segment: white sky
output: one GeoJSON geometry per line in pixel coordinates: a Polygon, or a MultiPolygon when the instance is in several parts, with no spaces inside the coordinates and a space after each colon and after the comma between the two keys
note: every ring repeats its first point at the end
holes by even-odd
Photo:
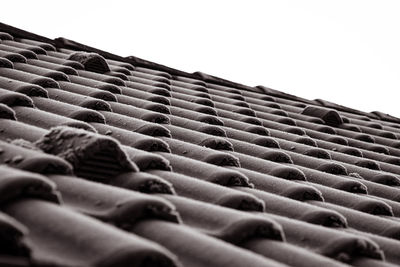
{"type": "Polygon", "coordinates": [[[123,56],[133,55],[188,72],[200,71],[248,85],[263,85],[309,99],[320,98],[365,111],[378,110],[400,117],[398,91],[400,84],[400,1],[335,0],[331,1],[318,0],[234,1],[205,0],[201,1],[116,1],[30,1],[10,0],[2,3],[1,22],[51,38],[64,37],[123,56]]]}

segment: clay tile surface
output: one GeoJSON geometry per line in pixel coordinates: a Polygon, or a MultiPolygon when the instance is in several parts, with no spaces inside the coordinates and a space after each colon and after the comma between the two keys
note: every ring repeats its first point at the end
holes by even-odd
{"type": "Polygon", "coordinates": [[[230,266],[398,266],[400,260],[400,119],[378,111],[367,113],[320,99],[310,100],[262,86],[251,87],[199,72],[187,73],[132,56],[122,57],[63,38],[49,39],[0,23],[0,266],[76,266],[80,267],[129,266],[213,267],[230,266]]]}

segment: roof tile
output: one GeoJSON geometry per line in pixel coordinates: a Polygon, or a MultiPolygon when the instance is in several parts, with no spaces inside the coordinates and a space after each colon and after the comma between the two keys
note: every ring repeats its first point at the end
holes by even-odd
{"type": "Polygon", "coordinates": [[[51,113],[52,112],[43,111],[35,108],[23,107],[20,106],[16,107],[12,107],[15,112],[18,120],[25,123],[42,128],[48,129],[52,127],[59,126],[67,126],[71,127],[84,129],[88,131],[95,132],[95,129],[87,123],[71,118],[51,113]]]}
{"type": "Polygon", "coordinates": [[[0,142],[1,204],[5,213],[0,213],[0,245],[7,254],[0,255],[0,265],[17,266],[125,266],[128,262],[134,266],[181,266],[202,267],[219,266],[348,266],[392,266],[399,264],[400,182],[400,119],[378,112],[366,113],[321,100],[309,100],[261,86],[250,87],[202,73],[187,73],[135,57],[122,57],[63,38],[52,40],[0,23],[0,142]]]}
{"type": "Polygon", "coordinates": [[[14,53],[19,54],[24,57],[28,59],[38,59],[37,54],[32,51],[26,49],[20,48],[15,47],[7,45],[0,43],[0,50],[14,53]]]}
{"type": "Polygon", "coordinates": [[[38,55],[37,58],[44,62],[47,62],[62,65],[66,66],[71,67],[77,70],[80,69],[84,69],[84,67],[81,63],[74,61],[56,57],[51,56],[47,55],[38,55]]]}
{"type": "MultiPolygon", "coordinates": [[[[124,151],[128,156],[131,161],[134,162],[141,171],[158,170],[165,170],[170,171],[171,169],[170,163],[168,159],[164,156],[153,153],[138,149],[128,146],[122,146],[124,151]]],[[[165,155],[169,153],[164,153],[165,155]]]]}
{"type": "Polygon", "coordinates": [[[58,84],[54,79],[50,78],[44,77],[40,75],[33,74],[23,71],[5,68],[1,68],[0,70],[0,74],[2,77],[6,77],[15,80],[21,81],[32,84],[38,85],[43,87],[58,88],[60,88],[58,84]]]}
{"type": "Polygon", "coordinates": [[[2,44],[18,48],[29,50],[35,53],[36,54],[42,54],[46,55],[47,54],[46,50],[40,47],[33,44],[28,44],[11,40],[4,40],[3,39],[2,44]]]}
{"type": "Polygon", "coordinates": [[[0,234],[2,238],[0,240],[0,246],[2,249],[2,255],[0,258],[0,264],[7,266],[21,266],[29,266],[30,248],[29,242],[26,238],[28,231],[26,227],[11,217],[1,212],[0,215],[0,234]]]}
{"type": "MultiPolygon", "coordinates": [[[[148,172],[126,172],[119,175],[108,181],[111,185],[128,189],[144,193],[154,193],[171,194],[175,194],[175,190],[171,183],[164,178],[162,178],[156,175],[152,174],[155,170],[148,172]]],[[[171,172],[169,172],[165,171],[162,173],[167,174],[171,172]]]]}
{"type": "Polygon", "coordinates": [[[202,232],[214,237],[224,240],[231,243],[238,244],[243,242],[252,238],[266,238],[276,240],[284,240],[284,235],[279,225],[272,220],[268,218],[268,216],[263,217],[232,209],[209,204],[204,202],[187,199],[183,197],[170,195],[163,195],[163,197],[175,205],[182,219],[183,223],[197,229],[202,232]]]}
{"type": "Polygon", "coordinates": [[[133,231],[138,234],[163,245],[176,255],[184,266],[189,266],[198,267],[205,266],[216,267],[229,265],[233,267],[248,266],[260,267],[265,266],[277,267],[285,265],[253,253],[248,250],[237,247],[212,237],[202,234],[195,230],[184,225],[178,227],[176,224],[160,221],[151,220],[137,224],[133,231]],[[171,238],[171,236],[180,236],[180,238],[171,238]],[[154,229],[163,229],[161,231],[154,229]]]}
{"type": "Polygon", "coordinates": [[[137,171],[137,167],[132,163],[118,142],[108,137],[68,127],[57,127],[51,129],[49,132],[35,143],[38,147],[47,153],[55,155],[65,159],[73,165],[75,173],[84,177],[88,174],[91,179],[104,179],[104,177],[112,176],[125,171],[137,171]]]}
{"type": "Polygon", "coordinates": [[[29,39],[19,38],[18,37],[17,41],[21,43],[33,45],[40,47],[46,50],[52,51],[56,51],[56,48],[52,45],[51,44],[42,42],[29,39]]]}
{"type": "Polygon", "coordinates": [[[263,191],[255,189],[249,188],[237,188],[240,190],[254,195],[262,200],[266,203],[266,212],[275,214],[296,219],[307,222],[321,225],[329,227],[346,227],[347,225],[346,219],[340,213],[334,212],[328,209],[321,209],[309,204],[304,202],[298,201],[263,191]],[[281,209],[284,205],[285,209],[281,209]]]}
{"type": "Polygon", "coordinates": [[[358,257],[365,257],[381,259],[384,257],[383,253],[377,244],[369,239],[362,236],[358,236],[341,231],[339,231],[325,227],[306,223],[295,220],[275,215],[269,215],[283,227],[288,242],[300,246],[306,246],[310,248],[314,251],[322,255],[341,261],[350,261],[358,257]]]}
{"type": "Polygon", "coordinates": [[[152,218],[156,218],[174,222],[180,222],[179,215],[172,204],[158,197],[112,186],[102,184],[77,178],[72,178],[68,176],[53,175],[49,177],[57,186],[57,188],[63,196],[63,200],[66,205],[76,210],[105,222],[111,223],[122,229],[129,230],[136,221],[152,218]]]}
{"type": "Polygon", "coordinates": [[[7,60],[13,63],[19,62],[24,63],[28,62],[27,61],[27,60],[23,55],[16,53],[15,53],[8,51],[0,50],[0,55],[2,62],[2,66],[9,67],[10,67],[7,61],[7,60]]]}
{"type": "Polygon", "coordinates": [[[151,173],[163,178],[171,183],[178,195],[217,205],[228,207],[235,209],[250,211],[264,211],[264,202],[260,199],[244,191],[242,192],[220,185],[203,181],[195,178],[173,172],[159,171],[151,171],[151,173]]]}
{"type": "Polygon", "coordinates": [[[32,261],[38,264],[46,264],[84,266],[112,266],[125,265],[134,261],[137,266],[145,266],[149,264],[154,264],[158,266],[181,266],[176,261],[175,256],[165,249],[154,243],[132,234],[127,234],[115,228],[83,215],[50,203],[37,200],[26,199],[9,204],[5,209],[6,213],[17,219],[29,228],[30,231],[28,236],[32,242],[33,246],[32,261]],[[102,242],[107,239],[109,242],[102,242]]]}
{"type": "MultiPolygon", "coordinates": [[[[36,198],[46,200],[57,203],[61,202],[60,201],[60,197],[58,193],[54,184],[44,176],[13,168],[0,165],[0,168],[2,175],[0,182],[1,193],[0,202],[3,206],[5,203],[14,201],[15,199],[32,198],[36,198]]],[[[23,169],[28,169],[21,165],[16,167],[23,169]]],[[[4,236],[8,239],[7,235],[4,236]]],[[[8,153],[6,151],[2,153],[8,153]]],[[[2,217],[0,215],[0,220],[2,217]]],[[[21,229],[20,227],[17,228],[21,229]]]]}
{"type": "Polygon", "coordinates": [[[301,247],[292,245],[288,243],[273,241],[275,240],[269,240],[263,239],[261,240],[251,240],[247,242],[243,245],[245,248],[265,256],[287,264],[291,266],[297,266],[301,267],[312,266],[348,266],[329,258],[310,251],[301,247]]]}
{"type": "Polygon", "coordinates": [[[0,150],[2,151],[0,154],[0,162],[9,166],[20,169],[35,172],[41,173],[45,173],[72,174],[72,166],[67,162],[59,157],[47,154],[39,150],[35,150],[29,149],[13,144],[7,143],[3,141],[0,141],[0,150]]]}
{"type": "Polygon", "coordinates": [[[2,103],[0,103],[0,119],[16,120],[15,113],[13,110],[4,104],[2,103]]]}

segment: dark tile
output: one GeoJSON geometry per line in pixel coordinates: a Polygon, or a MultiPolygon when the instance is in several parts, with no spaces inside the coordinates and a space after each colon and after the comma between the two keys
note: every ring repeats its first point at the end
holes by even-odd
{"type": "Polygon", "coordinates": [[[10,107],[15,106],[20,106],[33,107],[33,103],[31,98],[23,94],[3,89],[0,88],[0,103],[4,104],[10,107]]]}
{"type": "Polygon", "coordinates": [[[129,81],[133,82],[147,85],[159,88],[164,88],[170,91],[171,89],[170,90],[169,80],[165,79],[155,79],[157,80],[152,79],[148,79],[136,76],[128,76],[129,81]]]}
{"type": "Polygon", "coordinates": [[[105,111],[99,111],[104,117],[109,125],[122,128],[128,130],[137,132],[143,134],[153,136],[159,136],[170,137],[171,135],[169,130],[159,123],[160,121],[164,123],[167,122],[168,118],[166,115],[149,111],[143,110],[143,114],[136,114],[137,118],[129,116],[122,115],[117,113],[105,111]]]}
{"type": "Polygon", "coordinates": [[[130,131],[108,125],[97,123],[90,124],[96,129],[98,133],[112,137],[121,142],[121,144],[142,150],[150,152],[170,152],[170,148],[167,143],[157,138],[150,136],[138,133],[139,132],[130,131]]]}
{"type": "MultiPolygon", "coordinates": [[[[27,142],[33,143],[39,139],[47,133],[47,130],[32,125],[26,124],[22,122],[14,120],[7,118],[9,119],[2,119],[0,126],[0,139],[6,142],[13,140],[21,139],[27,142]]],[[[35,148],[34,144],[30,145],[35,148]]]]}
{"type": "Polygon", "coordinates": [[[24,49],[34,52],[36,54],[42,54],[47,55],[46,50],[38,46],[31,44],[29,44],[18,42],[11,40],[4,40],[2,43],[2,44],[10,46],[17,48],[24,49]]]}
{"type": "Polygon", "coordinates": [[[39,150],[28,149],[18,145],[13,144],[0,141],[0,162],[9,166],[20,169],[28,171],[49,174],[49,173],[68,174],[72,174],[72,166],[66,161],[59,157],[47,154],[39,150]]]}
{"type": "Polygon", "coordinates": [[[181,128],[185,128],[191,130],[215,136],[225,137],[227,136],[226,132],[222,127],[218,126],[219,124],[217,123],[222,123],[216,117],[208,116],[210,117],[203,116],[199,116],[199,121],[191,120],[182,117],[173,115],[169,115],[171,125],[177,126],[181,128]],[[213,125],[216,124],[218,125],[213,125]]]}
{"type": "Polygon", "coordinates": [[[120,78],[102,74],[90,71],[84,70],[79,70],[77,71],[79,76],[91,79],[102,82],[107,83],[113,84],[117,86],[125,86],[125,82],[121,79],[120,78]]]}
{"type": "Polygon", "coordinates": [[[302,114],[319,118],[323,120],[326,124],[333,126],[337,126],[342,125],[343,121],[340,115],[337,111],[334,110],[316,106],[306,106],[302,112],[302,114]]]}
{"type": "Polygon", "coordinates": [[[363,212],[358,211],[333,204],[327,203],[317,202],[313,202],[314,205],[316,205],[334,210],[340,213],[346,217],[349,227],[351,227],[364,232],[372,233],[383,236],[391,238],[398,240],[400,239],[400,222],[396,222],[392,220],[387,219],[381,216],[376,216],[363,212]]]}
{"type": "Polygon", "coordinates": [[[88,131],[95,132],[94,128],[87,123],[77,120],[48,112],[40,110],[40,109],[24,107],[19,106],[17,107],[12,107],[15,112],[17,119],[22,122],[36,126],[42,128],[48,129],[52,127],[59,126],[64,125],[62,126],[67,126],[84,129],[88,131]]]}
{"type": "Polygon", "coordinates": [[[48,133],[35,143],[38,147],[47,153],[59,156],[69,162],[74,168],[74,173],[80,176],[89,178],[95,180],[101,180],[108,179],[120,173],[128,171],[138,171],[137,166],[131,161],[118,142],[114,139],[101,135],[92,133],[82,130],[66,127],[57,127],[51,129],[48,133]]]}
{"type": "Polygon", "coordinates": [[[241,168],[231,168],[245,175],[254,186],[256,189],[283,196],[293,199],[302,201],[309,200],[316,200],[318,201],[323,200],[322,193],[314,187],[307,185],[300,184],[295,180],[305,179],[301,172],[297,172],[297,169],[285,168],[274,169],[271,173],[277,176],[257,172],[241,168]],[[268,179],[268,183],[264,182],[268,179]]]}
{"type": "Polygon", "coordinates": [[[355,194],[334,189],[326,186],[322,186],[317,184],[312,185],[319,190],[322,194],[324,196],[324,200],[327,202],[346,207],[356,210],[372,214],[377,215],[393,216],[392,206],[388,205],[383,201],[369,198],[368,195],[359,194],[355,194]]]}
{"type": "Polygon", "coordinates": [[[347,227],[347,223],[345,218],[341,214],[328,209],[323,209],[315,208],[314,206],[307,203],[285,197],[279,196],[274,194],[259,190],[250,188],[235,188],[241,191],[246,192],[255,196],[261,199],[266,203],[265,208],[266,212],[275,214],[303,221],[310,223],[321,225],[329,227],[347,227]],[[283,206],[286,209],[282,209],[283,206]]]}
{"type": "Polygon", "coordinates": [[[69,82],[60,82],[59,81],[60,89],[73,93],[80,94],[84,96],[89,96],[95,98],[101,99],[107,101],[117,101],[116,95],[112,94],[116,92],[112,90],[109,91],[91,87],[69,82]]]}
{"type": "Polygon", "coordinates": [[[52,45],[48,43],[33,40],[29,39],[19,38],[15,40],[21,43],[37,46],[43,48],[44,50],[55,51],[56,51],[56,48],[52,45]]]}
{"type": "Polygon", "coordinates": [[[380,112],[367,113],[322,100],[310,100],[262,86],[250,87],[198,72],[190,74],[135,57],[122,57],[63,38],[52,40],[0,23],[0,157],[1,191],[0,203],[7,215],[0,213],[0,229],[11,229],[0,232],[0,247],[9,254],[0,255],[0,266],[127,266],[177,266],[203,267],[208,266],[348,266],[392,266],[399,263],[400,169],[400,119],[380,112]]]}
{"type": "Polygon", "coordinates": [[[11,203],[5,207],[5,212],[15,218],[28,227],[29,231],[29,237],[32,243],[33,249],[32,253],[33,255],[32,262],[39,264],[44,263],[52,265],[119,266],[123,266],[134,262],[136,266],[147,266],[151,265],[162,266],[180,266],[175,256],[165,249],[157,244],[144,239],[132,234],[127,233],[88,217],[60,206],[37,200],[28,199],[11,203]]]}
{"type": "Polygon", "coordinates": [[[267,266],[277,267],[283,265],[277,262],[253,253],[248,250],[237,247],[212,237],[200,233],[192,228],[183,225],[179,226],[172,223],[153,220],[138,223],[133,230],[133,232],[163,245],[176,255],[185,266],[199,267],[204,266],[216,267],[229,265],[233,267],[250,266],[258,267],[267,266]],[[171,236],[179,236],[179,238],[171,238],[171,236]],[[157,230],[162,228],[162,231],[157,230]]]}
{"type": "Polygon", "coordinates": [[[130,160],[136,164],[140,171],[160,170],[171,171],[172,168],[169,159],[165,155],[169,154],[164,152],[164,155],[155,154],[154,152],[149,152],[128,146],[122,146],[124,150],[127,154],[130,160]]]}
{"type": "Polygon", "coordinates": [[[42,75],[33,74],[23,71],[11,69],[4,68],[0,68],[0,74],[2,77],[11,79],[28,83],[33,84],[44,87],[56,88],[60,88],[58,84],[54,79],[41,76],[42,75]]]}
{"type": "Polygon", "coordinates": [[[112,109],[109,103],[101,99],[88,96],[82,95],[67,91],[51,88],[47,88],[48,95],[50,99],[61,102],[93,110],[112,111],[112,109]]]}
{"type": "MultiPolygon", "coordinates": [[[[37,168],[27,168],[26,165],[10,162],[8,165],[13,167],[9,167],[5,165],[0,166],[0,170],[2,174],[1,183],[1,192],[0,203],[3,205],[18,200],[18,199],[33,198],[41,199],[56,203],[60,203],[60,195],[56,190],[56,186],[49,180],[45,177],[39,174],[30,172],[30,171],[39,172],[46,172],[37,168]]],[[[16,222],[8,220],[5,222],[11,223],[17,227],[10,232],[11,236],[17,233],[14,231],[19,231],[20,236],[16,237],[19,239],[22,238],[22,234],[26,234],[27,230],[25,229],[16,222]]],[[[7,148],[1,144],[1,149],[3,149],[5,154],[8,154],[7,148]]],[[[7,235],[3,233],[1,236],[7,238],[7,235]]],[[[28,157],[21,160],[29,160],[28,157]]],[[[26,155],[21,154],[20,158],[26,155]]],[[[15,155],[13,160],[17,159],[15,155]]],[[[12,239],[7,240],[12,242],[12,239]]],[[[61,170],[59,173],[63,173],[61,170]]],[[[8,218],[2,218],[5,220],[8,218]]]]}
{"type": "MultiPolygon", "coordinates": [[[[161,82],[166,84],[170,84],[170,80],[167,77],[159,75],[155,75],[148,73],[137,71],[128,71],[130,72],[126,74],[129,76],[131,76],[136,77],[153,81],[157,82],[161,82]]],[[[132,81],[134,81],[133,79],[132,81]]]]}
{"type": "MultiPolygon", "coordinates": [[[[82,64],[85,68],[85,70],[91,71],[97,73],[104,73],[110,71],[110,69],[107,62],[104,57],[96,53],[90,53],[79,51],[78,52],[74,52],[64,57],[68,60],[76,61],[82,64]]],[[[57,52],[51,52],[50,55],[51,55],[57,52]]],[[[59,56],[62,57],[64,56],[59,56]]]]}
{"type": "Polygon", "coordinates": [[[27,58],[20,54],[8,51],[2,50],[0,50],[0,57],[2,58],[2,66],[5,65],[5,64],[3,59],[6,59],[10,61],[15,63],[16,62],[25,63],[27,62],[27,58]]]}
{"type": "Polygon", "coordinates": [[[135,70],[139,72],[151,74],[164,77],[170,79],[172,78],[170,74],[166,72],[154,70],[150,68],[140,67],[136,67],[135,70]]]}
{"type": "MultiPolygon", "coordinates": [[[[36,66],[42,68],[51,70],[61,72],[67,75],[77,75],[77,71],[73,68],[72,67],[60,64],[48,62],[48,61],[32,59],[30,59],[26,61],[30,65],[36,66]]],[[[67,80],[69,80],[68,78],[67,76],[67,80]]],[[[24,63],[26,63],[25,62],[21,62],[24,63]]]]}
{"type": "Polygon", "coordinates": [[[0,46],[0,50],[3,51],[10,52],[22,55],[23,57],[31,59],[38,59],[37,54],[29,50],[21,48],[11,46],[7,45],[1,43],[0,46]]]}
{"type": "Polygon", "coordinates": [[[2,253],[0,259],[0,263],[4,266],[13,266],[12,264],[18,265],[16,264],[22,264],[19,266],[29,266],[29,262],[30,252],[29,242],[26,238],[28,231],[26,227],[11,217],[1,212],[0,215],[0,236],[1,234],[0,245],[2,253]]]}
{"type": "Polygon", "coordinates": [[[168,88],[158,87],[154,86],[140,83],[129,81],[125,81],[126,86],[130,88],[134,89],[151,93],[164,96],[170,96],[170,90],[166,89],[168,88]]]}
{"type": "Polygon", "coordinates": [[[99,81],[88,78],[73,75],[69,75],[69,78],[72,83],[78,84],[86,86],[91,87],[102,90],[117,94],[121,94],[121,88],[115,85],[99,81]]]}
{"type": "Polygon", "coordinates": [[[207,182],[174,172],[158,171],[152,171],[150,172],[166,180],[172,184],[175,190],[178,195],[213,204],[241,210],[252,211],[263,211],[265,206],[262,200],[244,191],[243,192],[213,183],[207,182]]]}
{"type": "MultiPolygon", "coordinates": [[[[114,177],[114,178],[109,181],[111,185],[136,191],[144,193],[152,193],[171,194],[175,194],[175,190],[170,182],[165,179],[151,173],[147,172],[126,172],[114,177]]],[[[169,173],[173,173],[171,172],[163,171],[164,174],[169,173]]],[[[155,172],[154,170],[150,172],[155,172]]]]}
{"type": "Polygon", "coordinates": [[[247,177],[239,172],[207,163],[180,156],[173,154],[163,153],[159,153],[164,157],[170,162],[172,167],[175,172],[200,179],[223,185],[234,186],[249,186],[249,182],[247,177]]]}
{"type": "Polygon", "coordinates": [[[98,219],[107,223],[113,224],[119,228],[126,230],[130,230],[137,221],[148,219],[157,219],[175,222],[180,222],[179,215],[172,204],[162,198],[125,189],[76,178],[72,178],[68,176],[53,175],[49,177],[57,186],[63,197],[64,204],[79,212],[98,219]]]}
{"type": "Polygon", "coordinates": [[[40,97],[32,97],[33,102],[36,107],[41,110],[49,113],[67,117],[76,120],[90,123],[91,122],[105,123],[105,119],[102,114],[97,111],[71,104],[70,104],[52,99],[40,97]]]}
{"type": "MultiPolygon", "coordinates": [[[[164,96],[158,95],[137,90],[129,89],[124,89],[123,92],[126,95],[116,95],[117,99],[118,97],[118,102],[126,104],[132,104],[132,103],[137,101],[138,102],[141,100],[143,100],[151,102],[158,103],[170,106],[170,102],[168,98],[164,96]]],[[[147,102],[145,103],[148,103],[144,105],[146,105],[151,104],[147,102]]]]}
{"type": "Polygon", "coordinates": [[[71,67],[77,70],[82,69],[84,69],[84,66],[80,63],[75,61],[69,60],[62,58],[55,57],[47,55],[39,55],[36,57],[42,61],[66,66],[71,67]]]}
{"type": "Polygon", "coordinates": [[[340,261],[351,262],[354,258],[363,257],[382,259],[384,256],[378,245],[374,242],[367,238],[329,228],[303,222],[275,215],[269,215],[281,224],[286,235],[287,242],[302,247],[306,247],[320,254],[340,261]]]}
{"type": "Polygon", "coordinates": [[[176,206],[177,210],[181,216],[183,223],[200,231],[206,234],[234,244],[239,244],[247,240],[254,238],[264,238],[282,241],[284,237],[280,227],[274,220],[268,218],[267,214],[265,217],[255,215],[241,211],[209,204],[204,202],[194,200],[178,196],[168,195],[162,195],[162,197],[168,200],[176,206]]]}
{"type": "Polygon", "coordinates": [[[12,35],[8,33],[4,32],[0,32],[0,40],[12,40],[14,39],[12,35]]]}
{"type": "MultiPolygon", "coordinates": [[[[181,140],[190,143],[200,146],[202,146],[213,149],[218,150],[223,150],[232,151],[233,149],[232,143],[228,140],[224,138],[210,135],[209,134],[198,131],[191,130],[184,127],[179,127],[172,125],[165,125],[166,128],[171,132],[171,136],[175,139],[181,140]]],[[[190,149],[185,151],[190,152],[190,149]]],[[[195,146],[191,148],[196,148],[195,146]]]]}
{"type": "Polygon", "coordinates": [[[284,242],[278,242],[273,240],[260,239],[256,240],[251,240],[244,243],[243,247],[247,249],[255,252],[264,256],[289,265],[290,266],[297,266],[301,267],[312,266],[347,266],[340,262],[321,255],[314,252],[310,250],[284,242]]]}
{"type": "Polygon", "coordinates": [[[0,87],[4,89],[25,94],[29,96],[36,96],[47,97],[47,92],[43,87],[29,83],[4,77],[0,77],[0,87]]]}
{"type": "MultiPolygon", "coordinates": [[[[20,63],[15,63],[14,65],[14,69],[29,73],[34,74],[53,79],[57,81],[69,81],[68,77],[65,73],[54,70],[49,70],[49,69],[38,66],[33,66],[28,64],[20,63]]],[[[47,86],[41,85],[44,87],[50,87],[52,86],[47,86]]]]}

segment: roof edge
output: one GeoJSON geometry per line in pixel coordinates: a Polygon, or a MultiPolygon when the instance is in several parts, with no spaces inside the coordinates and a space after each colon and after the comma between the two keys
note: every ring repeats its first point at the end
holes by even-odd
{"type": "Polygon", "coordinates": [[[255,87],[258,88],[261,92],[271,96],[274,96],[290,100],[303,102],[304,103],[314,105],[320,105],[319,103],[314,100],[310,100],[305,98],[300,97],[290,94],[274,89],[265,86],[259,85],[255,87]]]}
{"type": "Polygon", "coordinates": [[[258,92],[291,100],[300,101],[307,104],[322,106],[332,106],[340,111],[351,112],[359,115],[363,115],[373,119],[397,123],[400,123],[400,118],[381,112],[376,111],[370,112],[365,112],[320,99],[310,100],[290,94],[274,89],[263,86],[248,86],[238,83],[201,72],[190,73],[182,71],[160,64],[137,57],[133,56],[124,57],[99,49],[62,37],[52,39],[36,34],[0,22],[0,31],[8,32],[9,33],[16,37],[22,38],[26,38],[38,41],[49,43],[59,48],[76,49],[84,51],[97,53],[106,58],[132,64],[141,67],[145,67],[167,72],[175,76],[181,76],[189,78],[198,79],[202,80],[202,81],[249,91],[258,92]]]}
{"type": "Polygon", "coordinates": [[[39,41],[49,43],[53,45],[55,45],[55,44],[54,40],[51,39],[43,36],[32,33],[7,24],[3,23],[0,22],[0,31],[3,31],[12,34],[14,37],[25,38],[39,41]]]}
{"type": "Polygon", "coordinates": [[[77,50],[77,49],[89,52],[94,52],[99,54],[106,58],[120,61],[133,64],[135,66],[141,67],[145,67],[161,71],[167,72],[175,76],[181,76],[189,78],[198,79],[202,80],[206,82],[211,82],[219,85],[226,86],[230,86],[234,87],[238,89],[242,89],[252,91],[263,92],[257,88],[237,83],[224,79],[201,72],[190,73],[182,71],[160,64],[150,61],[134,56],[123,57],[112,53],[107,52],[103,50],[92,47],[63,37],[60,37],[53,40],[56,46],[57,47],[71,49],[77,50]]]}

